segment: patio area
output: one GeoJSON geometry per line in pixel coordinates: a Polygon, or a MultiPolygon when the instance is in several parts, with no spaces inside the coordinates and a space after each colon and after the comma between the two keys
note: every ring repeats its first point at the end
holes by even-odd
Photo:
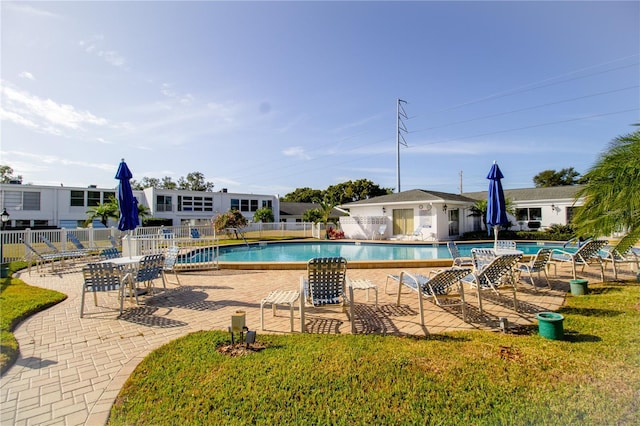
{"type": "MultiPolygon", "coordinates": [[[[166,292],[161,290],[161,281],[156,282],[157,294],[142,299],[140,307],[125,301],[125,312],[118,319],[118,301],[115,293],[99,293],[99,307],[95,307],[91,297],[87,299],[84,318],[80,319],[80,296],[83,281],[79,269],[59,274],[29,275],[25,272],[19,277],[30,285],[58,290],[69,296],[67,300],[22,322],[14,332],[20,346],[20,357],[2,378],[0,393],[2,423],[19,425],[42,424],[96,425],[106,423],[111,405],[128,376],[148,353],[169,341],[199,330],[227,330],[232,316],[237,310],[245,311],[247,328],[257,331],[257,340],[266,333],[290,333],[289,307],[279,306],[276,317],[272,316],[270,306],[265,308],[265,330],[260,330],[260,301],[272,290],[299,290],[300,277],[306,271],[294,270],[224,270],[180,273],[181,287],[169,284],[166,292]]],[[[552,290],[540,287],[537,293],[521,281],[518,290],[519,312],[512,310],[512,299],[492,298],[483,300],[484,313],[480,314],[475,293],[465,292],[469,323],[463,322],[460,307],[441,307],[425,302],[425,327],[420,325],[416,293],[403,294],[401,306],[396,305],[397,295],[384,292],[387,273],[398,274],[402,269],[355,269],[348,272],[350,279],[370,279],[378,288],[378,309],[374,305],[374,293],[367,299],[365,291],[355,291],[355,329],[358,334],[423,335],[460,330],[490,330],[498,332],[501,317],[507,318],[512,330],[536,323],[535,312],[558,310],[564,303],[571,271],[565,266],[558,268],[558,277],[551,277],[552,290]]],[[[306,309],[306,329],[312,333],[351,333],[348,318],[338,307],[306,309]]],[[[294,314],[294,327],[296,334],[301,329],[297,302],[294,314]]],[[[427,273],[427,269],[408,269],[409,272],[427,273]]],[[[389,285],[389,291],[397,289],[397,285],[389,285]]]]}

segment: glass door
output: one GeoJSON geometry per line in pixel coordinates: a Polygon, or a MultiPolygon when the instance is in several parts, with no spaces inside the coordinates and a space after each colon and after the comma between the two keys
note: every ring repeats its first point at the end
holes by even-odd
{"type": "Polygon", "coordinates": [[[393,235],[411,235],[415,229],[413,229],[414,223],[414,209],[394,209],[392,213],[393,219],[393,235]]]}

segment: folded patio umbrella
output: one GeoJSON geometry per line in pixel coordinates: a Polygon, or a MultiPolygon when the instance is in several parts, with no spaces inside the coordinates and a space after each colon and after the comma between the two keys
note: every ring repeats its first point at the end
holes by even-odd
{"type": "Polygon", "coordinates": [[[115,178],[120,181],[118,188],[118,203],[120,212],[120,216],[118,224],[118,229],[122,231],[128,231],[129,236],[128,240],[129,246],[129,254],[131,257],[131,248],[130,244],[131,235],[131,231],[135,229],[139,224],[137,201],[133,194],[132,189],[130,184],[130,180],[133,176],[124,159],[122,159],[117,171],[115,178]]]}
{"type": "Polygon", "coordinates": [[[497,245],[499,227],[502,225],[507,225],[509,221],[507,216],[505,199],[501,181],[504,177],[495,160],[486,178],[490,180],[488,191],[487,208],[487,215],[486,215],[488,231],[490,235],[490,225],[494,230],[494,249],[497,245]]]}

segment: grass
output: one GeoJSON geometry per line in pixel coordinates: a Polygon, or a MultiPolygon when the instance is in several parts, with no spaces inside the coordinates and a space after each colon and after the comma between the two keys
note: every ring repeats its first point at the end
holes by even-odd
{"type": "MultiPolygon", "coordinates": [[[[30,286],[18,278],[0,278],[0,374],[5,372],[7,368],[16,361],[19,351],[18,344],[12,332],[21,321],[31,315],[66,299],[66,295],[56,291],[30,286]]],[[[27,264],[23,262],[11,262],[9,266],[9,274],[21,269],[26,268],[27,264]]]]}
{"type": "Polygon", "coordinates": [[[536,327],[521,335],[484,332],[459,332],[420,338],[367,335],[258,335],[258,341],[266,348],[244,356],[230,357],[215,350],[231,342],[227,332],[202,331],[178,339],[154,351],[141,362],[122,389],[111,411],[109,425],[234,424],[474,424],[501,425],[524,424],[640,424],[640,285],[605,283],[590,285],[590,295],[568,298],[567,306],[558,311],[564,315],[565,341],[552,341],[538,336],[536,327]]]}

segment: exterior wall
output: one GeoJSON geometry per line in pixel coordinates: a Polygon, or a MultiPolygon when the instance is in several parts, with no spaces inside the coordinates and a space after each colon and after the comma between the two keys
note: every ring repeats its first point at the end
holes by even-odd
{"type": "MultiPolygon", "coordinates": [[[[75,227],[77,223],[84,221],[87,217],[87,193],[100,194],[99,203],[107,202],[109,195],[117,195],[117,188],[96,188],[64,187],[12,184],[0,184],[0,208],[6,208],[10,216],[10,221],[7,227],[13,227],[17,226],[30,227],[47,225],[57,227],[75,227]],[[24,198],[23,193],[39,193],[39,209],[26,210],[19,199],[24,198]],[[71,206],[71,195],[72,191],[83,191],[85,198],[82,206],[71,206]]],[[[212,217],[229,210],[233,199],[257,200],[259,209],[263,203],[270,202],[274,213],[274,220],[279,222],[279,201],[277,196],[254,194],[168,190],[148,188],[143,191],[132,191],[139,203],[148,207],[153,217],[171,219],[174,225],[188,224],[193,225],[209,223],[212,217]],[[211,197],[212,207],[207,206],[206,211],[179,211],[178,206],[178,196],[199,197],[211,197]],[[156,201],[158,195],[172,196],[171,211],[159,211],[156,201]]],[[[240,211],[250,222],[253,218],[253,211],[240,211]]],[[[116,226],[116,221],[110,220],[108,226],[116,226]]]]}
{"type": "MultiPolygon", "coordinates": [[[[533,220],[540,222],[540,230],[555,224],[564,225],[569,224],[569,219],[568,215],[569,211],[574,205],[574,200],[536,200],[534,201],[523,201],[514,203],[514,208],[519,209],[540,209],[541,216],[539,220],[533,220]]],[[[509,218],[513,224],[512,230],[531,230],[529,221],[525,220],[509,214],[509,218]]]]}
{"type": "Polygon", "coordinates": [[[355,206],[351,208],[351,217],[358,217],[360,223],[356,230],[355,225],[345,226],[346,221],[341,221],[341,226],[346,238],[355,239],[370,239],[377,238],[388,239],[392,238],[401,239],[431,240],[448,239],[448,227],[447,214],[437,204],[421,203],[403,203],[395,205],[389,204],[383,207],[379,205],[365,206],[355,206]],[[393,235],[393,209],[413,209],[413,224],[412,229],[407,229],[404,234],[393,235]],[[375,235],[381,225],[376,221],[368,221],[364,219],[369,217],[383,221],[387,225],[383,236],[375,235]],[[419,231],[418,235],[413,234],[419,231]]]}
{"type": "MultiPolygon", "coordinates": [[[[388,227],[383,238],[412,239],[429,241],[433,240],[442,241],[453,240],[467,232],[478,231],[483,220],[470,216],[473,203],[447,203],[446,213],[443,208],[445,203],[388,203],[384,204],[384,214],[381,205],[350,206],[351,215],[355,217],[375,217],[384,216],[388,227]],[[400,235],[393,235],[393,209],[413,209],[413,217],[414,229],[400,235]],[[458,232],[455,234],[455,224],[451,221],[452,211],[458,210],[458,232]],[[416,237],[412,234],[422,226],[421,235],[416,237]]],[[[519,220],[513,215],[508,215],[513,225],[511,230],[533,230],[527,225],[536,225],[529,222],[540,222],[540,230],[555,224],[566,225],[569,221],[568,211],[574,206],[574,200],[533,200],[513,202],[513,208],[518,209],[540,209],[540,220],[519,220]]],[[[343,228],[346,237],[356,239],[369,239],[370,232],[373,228],[363,232],[349,234],[349,230],[343,228]]]]}

